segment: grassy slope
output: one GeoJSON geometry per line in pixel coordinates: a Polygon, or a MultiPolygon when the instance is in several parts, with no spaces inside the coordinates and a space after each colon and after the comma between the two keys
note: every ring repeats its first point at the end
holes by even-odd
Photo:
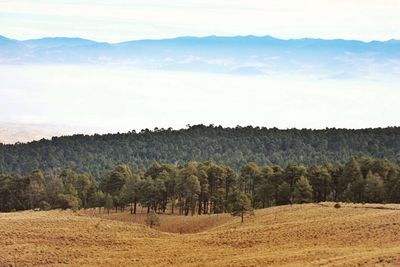
{"type": "Polygon", "coordinates": [[[41,212],[24,212],[0,214],[0,266],[15,263],[19,266],[30,265],[90,265],[151,266],[181,265],[190,266],[263,266],[268,265],[303,266],[342,266],[375,265],[387,266],[400,265],[400,205],[390,205],[391,209],[378,209],[361,206],[348,205],[337,210],[329,203],[324,205],[313,204],[276,207],[257,211],[256,216],[247,218],[242,225],[237,218],[231,218],[225,223],[197,234],[176,234],[159,232],[141,225],[92,217],[59,211],[41,212]]]}
{"type": "MultiPolygon", "coordinates": [[[[229,214],[202,215],[200,216],[197,215],[193,216],[184,216],[168,214],[163,215],[158,215],[160,222],[160,226],[154,226],[154,228],[158,230],[163,232],[176,233],[196,233],[201,232],[206,230],[223,224],[233,219],[229,214]]],[[[142,211],[143,213],[138,209],[138,214],[132,216],[128,210],[122,212],[118,211],[116,214],[114,210],[111,210],[109,214],[103,210],[100,214],[97,209],[95,212],[91,209],[84,211],[80,211],[81,214],[88,216],[117,221],[127,222],[132,223],[132,222],[145,225],[145,220],[147,216],[146,210],[142,211]]]]}

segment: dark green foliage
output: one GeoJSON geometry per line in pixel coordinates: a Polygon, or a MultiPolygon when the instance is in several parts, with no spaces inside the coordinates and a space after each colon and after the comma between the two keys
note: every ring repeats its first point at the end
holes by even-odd
{"type": "Polygon", "coordinates": [[[28,177],[22,177],[17,175],[15,176],[0,176],[0,211],[5,212],[3,211],[22,210],[29,209],[31,207],[28,192],[28,188],[30,184],[30,181],[28,177]]]}
{"type": "MultiPolygon", "coordinates": [[[[68,168],[81,173],[89,173],[97,180],[103,177],[104,173],[120,163],[129,163],[132,170],[141,170],[156,162],[183,164],[190,160],[201,161],[210,160],[224,164],[236,170],[248,162],[254,162],[260,165],[279,165],[284,167],[291,163],[296,163],[305,165],[322,164],[328,161],[335,163],[345,163],[351,155],[365,155],[383,159],[388,159],[396,163],[400,163],[400,128],[384,128],[357,130],[335,129],[318,130],[298,129],[284,130],[248,127],[225,128],[213,126],[196,125],[184,130],[158,129],[154,131],[144,130],[139,133],[113,134],[88,136],[78,135],[67,137],[55,137],[51,141],[43,140],[27,144],[5,145],[0,146],[0,169],[2,173],[26,175],[34,168],[40,169],[46,173],[51,170],[56,171],[64,168],[68,168]]],[[[144,176],[153,176],[153,170],[149,170],[144,176]]],[[[292,187],[296,181],[287,181],[292,187]]],[[[383,177],[379,170],[372,170],[383,177]]]]}
{"type": "Polygon", "coordinates": [[[365,182],[365,198],[366,202],[371,202],[376,203],[381,202],[384,198],[384,184],[382,179],[378,174],[374,174],[370,171],[369,171],[366,177],[365,182]]]}
{"type": "Polygon", "coordinates": [[[314,165],[309,168],[308,169],[308,173],[309,181],[312,187],[313,191],[313,197],[314,201],[318,202],[327,200],[328,196],[332,189],[332,178],[330,173],[326,166],[325,166],[314,165]]]}
{"type": "Polygon", "coordinates": [[[176,210],[183,215],[206,214],[232,212],[237,208],[235,203],[248,197],[251,208],[261,208],[276,205],[325,201],[350,201],[364,203],[380,203],[387,202],[400,203],[400,165],[394,162],[366,157],[353,157],[344,165],[326,162],[322,165],[304,166],[300,164],[289,164],[284,170],[279,166],[261,166],[253,162],[244,165],[236,172],[226,165],[210,161],[202,162],[191,161],[181,165],[154,163],[149,168],[134,172],[127,164],[119,164],[106,173],[98,184],[88,173],[78,173],[70,169],[61,170],[59,174],[49,173],[45,175],[36,169],[26,176],[14,175],[0,175],[0,212],[40,208],[59,208],[76,210],[80,208],[104,207],[109,211],[113,208],[117,211],[130,206],[131,213],[136,213],[136,207],[138,203],[149,212],[164,213],[168,210],[173,214],[176,210]]]}
{"type": "Polygon", "coordinates": [[[100,184],[100,188],[101,188],[103,192],[108,193],[113,196],[120,194],[121,191],[123,187],[129,178],[130,179],[132,177],[132,173],[129,166],[125,165],[117,165],[111,172],[107,173],[107,174],[100,184]]]}
{"type": "Polygon", "coordinates": [[[113,199],[111,195],[110,194],[106,194],[104,200],[104,208],[107,209],[108,214],[110,211],[110,209],[112,209],[114,205],[113,199]]]}
{"type": "Polygon", "coordinates": [[[307,178],[303,176],[301,176],[297,181],[294,187],[293,195],[293,199],[295,203],[299,203],[299,204],[312,202],[312,200],[313,190],[307,178]]]}
{"type": "Polygon", "coordinates": [[[228,201],[229,205],[228,203],[229,210],[233,216],[240,216],[241,218],[241,222],[243,223],[244,218],[244,214],[251,213],[253,209],[251,205],[251,202],[248,196],[243,192],[237,191],[235,191],[230,194],[229,193],[228,201]]]}
{"type": "Polygon", "coordinates": [[[30,207],[31,209],[39,207],[39,203],[44,200],[45,196],[45,182],[44,177],[41,171],[37,169],[32,171],[28,178],[29,180],[29,184],[27,192],[29,199],[30,207]]]}
{"type": "Polygon", "coordinates": [[[80,201],[79,200],[76,196],[69,194],[59,194],[58,197],[58,204],[60,208],[65,209],[71,209],[74,211],[78,210],[80,205],[79,204],[80,201]]]}
{"type": "Polygon", "coordinates": [[[271,167],[267,166],[267,167],[262,168],[260,172],[260,176],[255,183],[255,192],[253,204],[254,207],[256,203],[262,204],[257,206],[260,207],[264,208],[273,204],[274,199],[276,195],[276,187],[274,179],[274,171],[271,167]]]}
{"type": "Polygon", "coordinates": [[[285,205],[291,203],[291,191],[290,186],[287,182],[283,182],[283,183],[279,185],[278,190],[277,197],[276,201],[277,205],[285,205]]]}

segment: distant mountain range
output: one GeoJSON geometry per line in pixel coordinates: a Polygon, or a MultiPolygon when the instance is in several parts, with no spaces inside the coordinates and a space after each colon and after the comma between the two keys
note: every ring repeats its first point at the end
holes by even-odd
{"type": "Polygon", "coordinates": [[[268,36],[261,37],[251,36],[221,37],[216,36],[202,37],[182,37],[170,39],[131,41],[113,44],[77,38],[65,38],[61,37],[19,41],[0,36],[0,64],[99,64],[129,66],[148,69],[186,70],[250,75],[283,73],[312,74],[335,79],[343,79],[381,75],[395,77],[400,75],[400,40],[363,42],[350,40],[295,39],[287,40],[278,39],[268,36]]]}

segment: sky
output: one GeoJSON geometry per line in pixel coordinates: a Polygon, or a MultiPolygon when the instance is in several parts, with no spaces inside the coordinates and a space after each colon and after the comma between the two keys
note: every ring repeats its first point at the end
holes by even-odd
{"type": "MultiPolygon", "coordinates": [[[[358,79],[348,80],[318,79],[312,76],[281,75],[269,76],[234,75],[180,71],[167,71],[75,65],[31,65],[13,66],[0,64],[0,142],[6,143],[31,140],[60,134],[122,132],[147,128],[164,127],[181,128],[199,123],[228,126],[247,125],[286,128],[323,128],[327,127],[356,128],[400,126],[400,107],[397,102],[400,97],[399,81],[358,79]]],[[[379,40],[400,39],[400,0],[278,0],[274,1],[196,0],[144,0],[73,0],[0,0],[0,35],[21,40],[54,36],[79,37],[98,41],[117,42],[142,39],[158,39],[182,36],[205,36],[268,35],[285,39],[310,37],[326,39],[379,40]]]]}
{"type": "Polygon", "coordinates": [[[270,35],[281,38],[297,38],[308,37],[330,39],[338,38],[362,40],[366,41],[377,40],[400,39],[400,1],[394,0],[250,0],[106,0],[0,0],[0,34],[17,39],[27,39],[54,36],[81,37],[99,41],[116,42],[148,38],[155,39],[180,36],[233,35],[270,35]]]}

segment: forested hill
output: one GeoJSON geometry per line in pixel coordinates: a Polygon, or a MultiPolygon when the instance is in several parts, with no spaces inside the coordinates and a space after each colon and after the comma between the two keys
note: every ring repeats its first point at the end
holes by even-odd
{"type": "Polygon", "coordinates": [[[306,165],[328,161],[344,163],[353,155],[366,155],[378,158],[384,158],[400,163],[400,127],[355,130],[337,129],[313,130],[305,129],[300,130],[294,129],[285,130],[248,127],[225,128],[213,126],[195,125],[187,129],[177,130],[167,129],[143,130],[139,133],[132,132],[121,134],[93,135],[95,136],[79,135],[60,137],[23,144],[7,145],[0,144],[0,173],[15,173],[26,174],[36,168],[46,171],[56,170],[67,168],[82,172],[88,172],[98,179],[104,172],[119,163],[129,163],[133,169],[142,169],[154,162],[174,163],[185,162],[192,160],[200,161],[211,160],[228,165],[236,169],[244,163],[252,161],[262,165],[279,165],[284,166],[290,163],[301,163],[306,165]]]}

